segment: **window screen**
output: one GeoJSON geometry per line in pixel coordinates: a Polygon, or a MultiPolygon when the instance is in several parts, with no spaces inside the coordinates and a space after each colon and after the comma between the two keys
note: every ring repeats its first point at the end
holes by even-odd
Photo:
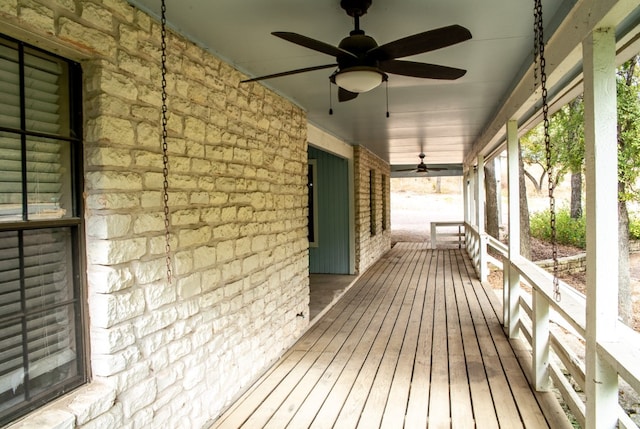
{"type": "Polygon", "coordinates": [[[83,383],[86,379],[83,339],[81,296],[81,260],[80,256],[82,223],[81,210],[81,145],[79,123],[80,102],[78,98],[81,79],[79,66],[20,43],[0,36],[0,424],[4,424],[38,406],[83,383]]]}

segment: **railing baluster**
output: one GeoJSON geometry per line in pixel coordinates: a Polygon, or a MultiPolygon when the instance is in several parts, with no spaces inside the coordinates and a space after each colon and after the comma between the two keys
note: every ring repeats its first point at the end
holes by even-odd
{"type": "Polygon", "coordinates": [[[543,294],[536,290],[533,293],[533,318],[532,347],[533,351],[532,356],[532,364],[534,388],[538,391],[548,391],[550,387],[549,358],[550,354],[550,340],[549,323],[550,319],[549,312],[549,303],[543,294]]]}

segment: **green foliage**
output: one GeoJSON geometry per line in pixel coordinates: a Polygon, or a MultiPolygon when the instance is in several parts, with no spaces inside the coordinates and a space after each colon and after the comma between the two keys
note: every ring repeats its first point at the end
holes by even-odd
{"type": "Polygon", "coordinates": [[[639,240],[640,238],[640,219],[635,217],[629,219],[629,239],[634,240],[639,240]]]}
{"type": "MultiPolygon", "coordinates": [[[[557,184],[567,172],[581,172],[584,159],[584,128],[583,124],[584,110],[582,97],[581,95],[564,106],[551,116],[549,124],[550,148],[550,160],[553,171],[555,184],[557,184]]],[[[521,151],[523,162],[527,165],[539,164],[546,172],[548,168],[546,156],[546,148],[543,122],[527,132],[521,139],[521,151]]],[[[538,185],[541,186],[545,175],[543,174],[538,185]]]]}
{"type": "MultiPolygon", "coordinates": [[[[558,244],[569,245],[584,249],[586,246],[586,229],[585,218],[571,219],[569,208],[563,208],[556,211],[556,236],[558,244]]],[[[530,218],[531,236],[546,241],[551,241],[550,213],[548,209],[544,211],[533,213],[530,218]]]]}
{"type": "Polygon", "coordinates": [[[640,90],[640,78],[638,74],[638,61],[640,57],[636,57],[624,64],[618,69],[617,82],[618,147],[618,172],[621,185],[619,197],[621,201],[640,200],[640,192],[634,187],[640,176],[640,158],[638,154],[640,150],[640,104],[639,100],[640,90]]]}
{"type": "MultiPolygon", "coordinates": [[[[584,249],[586,246],[586,225],[584,216],[577,219],[571,219],[569,209],[563,208],[556,212],[556,229],[557,241],[559,244],[570,245],[584,249]]],[[[551,237],[550,217],[548,209],[544,211],[533,213],[530,219],[531,236],[546,241],[550,241],[551,237]]],[[[629,220],[629,239],[634,240],[640,240],[640,217],[631,217],[629,220]]]]}

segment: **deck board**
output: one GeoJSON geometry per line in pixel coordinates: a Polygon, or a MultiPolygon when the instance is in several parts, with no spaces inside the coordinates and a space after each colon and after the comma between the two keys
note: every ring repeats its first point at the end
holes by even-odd
{"type": "Polygon", "coordinates": [[[550,428],[540,407],[540,394],[532,392],[509,340],[504,335],[491,294],[476,278],[467,256],[459,250],[431,250],[423,243],[399,243],[364,274],[322,318],[219,418],[213,428],[392,428],[469,428],[550,428]]]}

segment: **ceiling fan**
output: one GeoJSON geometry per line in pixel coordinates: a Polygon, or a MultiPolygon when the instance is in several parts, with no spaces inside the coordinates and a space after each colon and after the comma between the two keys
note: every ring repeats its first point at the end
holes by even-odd
{"type": "Polygon", "coordinates": [[[427,166],[424,162],[425,155],[424,153],[420,153],[419,155],[420,161],[416,168],[396,170],[394,171],[410,171],[412,172],[425,174],[431,171],[438,171],[447,170],[447,168],[437,167],[427,167],[427,166]]]}
{"type": "Polygon", "coordinates": [[[401,60],[397,59],[446,47],[471,39],[472,35],[469,30],[459,25],[452,25],[416,34],[381,45],[359,28],[359,18],[366,13],[372,0],[341,0],[340,5],[348,14],[354,18],[355,26],[350,35],[342,40],[337,47],[296,33],[276,31],[271,34],[290,42],[335,57],[337,63],[302,68],[248,79],[241,82],[250,82],[335,67],[336,71],[330,75],[330,81],[339,86],[338,97],[340,102],[355,99],[359,93],[369,91],[388,79],[388,73],[420,78],[454,80],[463,76],[467,70],[440,65],[401,60]]]}

